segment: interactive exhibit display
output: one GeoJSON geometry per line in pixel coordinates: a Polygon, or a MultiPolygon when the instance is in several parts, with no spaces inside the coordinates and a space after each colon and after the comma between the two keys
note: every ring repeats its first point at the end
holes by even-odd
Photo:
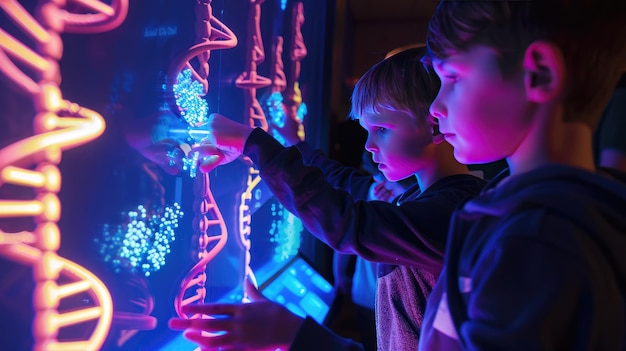
{"type": "Polygon", "coordinates": [[[205,124],[208,114],[216,112],[274,134],[286,118],[298,118],[307,141],[322,148],[327,134],[328,99],[324,87],[328,86],[330,54],[326,38],[334,2],[311,0],[106,0],[26,1],[0,0],[0,114],[3,127],[0,132],[0,298],[2,350],[191,350],[196,347],[166,325],[170,317],[199,318],[182,314],[182,305],[207,302],[246,302],[243,281],[250,278],[267,297],[288,307],[295,313],[324,322],[335,294],[326,274],[320,273],[316,251],[321,247],[293,214],[289,213],[272,195],[253,164],[244,157],[205,174],[197,170],[198,157],[192,146],[211,139],[205,124]]]}

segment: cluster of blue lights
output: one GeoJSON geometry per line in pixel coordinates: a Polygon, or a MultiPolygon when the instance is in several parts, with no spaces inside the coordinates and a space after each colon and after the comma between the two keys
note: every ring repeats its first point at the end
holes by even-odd
{"type": "Polygon", "coordinates": [[[299,106],[296,112],[297,117],[301,123],[304,121],[305,116],[308,112],[307,106],[306,103],[302,102],[299,106]]]}
{"type": "Polygon", "coordinates": [[[190,156],[192,157],[187,157],[183,159],[183,170],[188,171],[191,178],[195,178],[197,173],[197,166],[199,158],[199,153],[200,152],[196,151],[190,156]]]}
{"type": "Polygon", "coordinates": [[[208,111],[208,103],[203,97],[204,93],[204,89],[203,85],[194,79],[190,69],[184,69],[177,75],[177,82],[173,84],[173,91],[176,99],[176,103],[180,110],[180,113],[184,120],[192,127],[200,125],[206,122],[208,111]]]}
{"type": "MultiPolygon", "coordinates": [[[[285,124],[285,120],[286,116],[283,106],[283,95],[279,92],[272,92],[268,97],[265,104],[267,109],[267,113],[270,117],[271,123],[275,126],[279,128],[283,128],[285,124]]],[[[272,136],[283,145],[287,146],[287,143],[283,137],[276,129],[272,128],[271,131],[272,136]]]]}
{"type": "Polygon", "coordinates": [[[273,92],[268,96],[266,103],[267,108],[273,124],[280,128],[284,127],[286,115],[282,104],[283,102],[283,95],[279,92],[273,92]]]}
{"type": "Polygon", "coordinates": [[[272,204],[271,210],[273,219],[269,232],[271,236],[270,241],[276,243],[273,259],[276,262],[282,262],[292,257],[297,254],[301,240],[301,234],[304,229],[301,220],[287,210],[280,204],[272,204]]]}
{"type": "MultiPolygon", "coordinates": [[[[181,115],[188,125],[186,133],[187,139],[192,143],[197,143],[208,137],[210,133],[206,128],[208,112],[208,104],[203,97],[204,91],[203,85],[193,78],[191,69],[184,69],[177,75],[177,81],[173,86],[173,91],[176,98],[176,103],[179,108],[181,115]]],[[[191,178],[196,178],[199,153],[197,151],[183,159],[183,170],[188,171],[191,178]]]]}
{"type": "Polygon", "coordinates": [[[175,203],[171,206],[166,206],[161,215],[149,215],[147,210],[143,205],[139,205],[136,210],[126,212],[127,222],[115,226],[114,232],[109,224],[104,224],[102,240],[98,238],[94,240],[100,247],[100,253],[103,257],[105,262],[109,262],[117,273],[123,268],[129,269],[134,272],[142,272],[146,277],[157,271],[166,264],[166,257],[170,252],[170,243],[175,240],[175,230],[178,226],[179,220],[184,214],[181,210],[179,204],[175,203]]]}
{"type": "MultiPolygon", "coordinates": [[[[287,116],[283,104],[283,95],[279,92],[272,92],[267,98],[265,104],[267,113],[270,117],[271,124],[279,129],[284,127],[287,116]]],[[[296,117],[300,123],[303,123],[305,117],[308,112],[306,104],[307,103],[301,102],[296,111],[296,117]]],[[[286,141],[277,129],[272,128],[271,131],[272,136],[284,146],[288,146],[286,141]]]]}

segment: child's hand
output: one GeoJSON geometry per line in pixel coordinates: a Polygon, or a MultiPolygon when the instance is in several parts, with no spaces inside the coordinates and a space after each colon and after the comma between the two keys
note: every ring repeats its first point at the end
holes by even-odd
{"type": "Polygon", "coordinates": [[[235,152],[242,153],[246,141],[253,129],[252,127],[234,121],[220,114],[214,113],[209,116],[206,126],[210,133],[207,141],[222,150],[227,150],[231,152],[235,152]]]}
{"type": "Polygon", "coordinates": [[[180,330],[185,330],[184,337],[198,344],[204,350],[234,349],[241,350],[267,350],[288,349],[302,323],[303,319],[295,315],[283,306],[268,300],[248,281],[246,281],[246,292],[253,302],[240,304],[210,304],[188,305],[183,307],[183,313],[188,314],[201,314],[202,318],[191,319],[175,318],[170,319],[169,328],[180,330]],[[217,335],[207,335],[206,332],[217,333],[217,335]]]}
{"type": "Polygon", "coordinates": [[[197,145],[193,147],[192,152],[199,152],[198,169],[202,172],[206,173],[218,166],[224,164],[231,162],[239,157],[243,151],[245,143],[253,128],[243,124],[233,121],[222,115],[215,113],[210,115],[207,122],[203,127],[209,131],[209,136],[197,145]]]}
{"type": "Polygon", "coordinates": [[[177,141],[170,139],[165,139],[138,150],[144,155],[144,156],[158,165],[168,174],[175,175],[179,173],[183,168],[183,161],[185,154],[177,141]]]}
{"type": "Polygon", "coordinates": [[[370,190],[369,196],[369,200],[374,200],[379,201],[390,202],[393,200],[394,196],[391,190],[386,187],[386,183],[384,182],[376,182],[371,185],[370,190]]]}
{"type": "Polygon", "coordinates": [[[374,178],[376,181],[370,186],[370,190],[368,198],[370,200],[376,200],[381,201],[390,202],[405,191],[404,187],[397,182],[392,182],[385,179],[381,176],[375,176],[374,178]]]}
{"type": "Polygon", "coordinates": [[[209,141],[204,141],[193,147],[190,153],[199,152],[198,163],[198,169],[202,172],[206,174],[218,166],[229,163],[238,158],[242,154],[233,148],[221,147],[221,148],[214,145],[209,141]]]}

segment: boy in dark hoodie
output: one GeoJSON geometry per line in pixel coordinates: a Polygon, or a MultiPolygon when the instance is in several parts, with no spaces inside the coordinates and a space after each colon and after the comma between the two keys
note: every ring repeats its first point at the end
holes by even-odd
{"type": "Polygon", "coordinates": [[[429,299],[419,350],[626,350],[626,187],[618,180],[620,173],[607,174],[595,170],[592,147],[592,133],[626,62],[626,1],[556,0],[508,1],[450,1],[442,0],[430,22],[427,43],[432,66],[442,81],[440,91],[431,108],[431,113],[439,122],[440,131],[454,148],[455,157],[462,163],[483,163],[505,158],[511,175],[495,178],[479,196],[467,202],[453,215],[443,271],[429,299]]]}
{"type": "MultiPolygon", "coordinates": [[[[286,149],[261,129],[254,129],[219,115],[212,115],[208,123],[214,140],[199,149],[203,155],[217,154],[227,156],[221,162],[228,162],[242,153],[250,157],[259,168],[261,176],[277,198],[288,210],[300,218],[310,232],[339,252],[359,255],[365,259],[380,263],[376,308],[378,346],[380,350],[416,350],[427,297],[442,267],[443,255],[450,217],[455,208],[468,197],[477,195],[484,184],[483,180],[471,175],[468,168],[455,160],[450,145],[445,143],[430,119],[429,107],[438,90],[438,78],[425,69],[420,61],[425,52],[424,47],[408,49],[392,55],[374,66],[359,80],[353,92],[351,113],[369,133],[365,148],[371,153],[381,172],[388,180],[395,181],[415,175],[417,182],[391,203],[380,201],[365,201],[372,180],[351,168],[341,167],[303,142],[286,149]]],[[[185,312],[192,314],[224,314],[220,319],[172,320],[170,325],[177,329],[188,329],[186,336],[204,347],[251,349],[336,350],[358,349],[359,345],[333,335],[309,318],[304,320],[285,311],[283,306],[262,300],[248,304],[187,305],[185,312]],[[223,335],[208,337],[200,331],[227,331],[223,335]]]]}

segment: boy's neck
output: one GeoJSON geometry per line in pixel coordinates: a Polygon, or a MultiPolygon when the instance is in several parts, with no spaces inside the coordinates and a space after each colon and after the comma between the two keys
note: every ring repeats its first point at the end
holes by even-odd
{"type": "Polygon", "coordinates": [[[507,158],[511,175],[515,175],[527,172],[549,164],[559,164],[594,171],[595,167],[593,153],[592,129],[581,122],[564,122],[561,113],[553,113],[551,118],[538,119],[534,126],[530,128],[528,135],[513,154],[507,158]]]}
{"type": "Polygon", "coordinates": [[[443,143],[433,146],[436,148],[431,167],[426,167],[415,174],[421,190],[423,191],[439,180],[445,177],[462,174],[471,174],[467,166],[460,163],[454,158],[452,148],[448,143],[443,143]]]}

